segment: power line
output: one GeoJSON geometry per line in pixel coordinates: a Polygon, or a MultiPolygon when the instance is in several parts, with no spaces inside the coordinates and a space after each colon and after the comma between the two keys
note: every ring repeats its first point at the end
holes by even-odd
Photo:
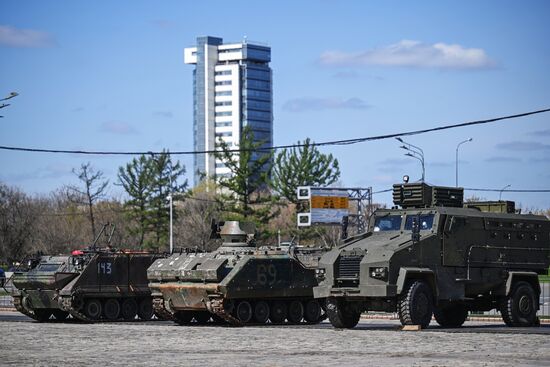
{"type": "MultiPolygon", "coordinates": [[[[550,112],[550,108],[540,110],[505,116],[482,120],[472,121],[449,125],[440,126],[432,128],[391,134],[349,139],[329,141],[309,144],[311,146],[349,145],[363,142],[381,140],[399,137],[410,136],[462,127],[486,124],[499,121],[524,117],[541,113],[550,112]]],[[[65,150],[18,147],[0,145],[1,150],[32,152],[43,153],[76,154],[87,155],[134,155],[153,154],[160,155],[164,154],[177,155],[213,154],[220,151],[213,150],[197,151],[154,152],[150,151],[99,151],[77,150],[65,150]]],[[[236,153],[240,152],[261,151],[273,151],[281,149],[295,148],[302,147],[307,144],[293,144],[251,149],[231,149],[227,151],[236,153]]]]}

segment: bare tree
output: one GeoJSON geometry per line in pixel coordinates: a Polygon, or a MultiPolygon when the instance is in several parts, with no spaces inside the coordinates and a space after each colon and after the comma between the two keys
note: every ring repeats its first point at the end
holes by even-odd
{"type": "Polygon", "coordinates": [[[79,170],[73,169],[72,171],[79,179],[81,181],[84,188],[82,190],[75,186],[68,186],[67,191],[68,197],[71,202],[81,205],[86,205],[88,209],[88,212],[91,224],[92,238],[96,238],[96,232],[94,212],[93,208],[95,203],[106,196],[105,192],[109,182],[108,180],[103,180],[103,171],[97,171],[92,167],[90,162],[82,164],[79,170]]]}

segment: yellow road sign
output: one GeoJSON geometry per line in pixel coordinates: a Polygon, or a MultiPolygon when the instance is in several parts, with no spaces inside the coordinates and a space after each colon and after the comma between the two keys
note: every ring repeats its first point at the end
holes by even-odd
{"type": "Polygon", "coordinates": [[[311,209],[349,209],[349,198],[340,196],[341,197],[335,196],[311,196],[311,209]]]}

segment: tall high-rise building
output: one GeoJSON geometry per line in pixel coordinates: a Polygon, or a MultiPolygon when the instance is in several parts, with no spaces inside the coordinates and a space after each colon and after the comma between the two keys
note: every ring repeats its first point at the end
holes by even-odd
{"type": "MultiPolygon", "coordinates": [[[[271,147],[273,143],[272,72],[269,63],[271,59],[271,50],[267,46],[247,42],[223,44],[223,39],[209,36],[197,37],[197,46],[184,49],[184,63],[196,65],[193,74],[194,100],[194,151],[210,151],[215,149],[218,138],[223,140],[230,146],[237,149],[244,126],[249,126],[253,132],[255,140],[263,142],[265,147],[271,147]]],[[[214,154],[195,154],[194,163],[194,180],[197,185],[203,176],[210,177],[230,174],[229,169],[221,162],[216,160],[214,154]]]]}

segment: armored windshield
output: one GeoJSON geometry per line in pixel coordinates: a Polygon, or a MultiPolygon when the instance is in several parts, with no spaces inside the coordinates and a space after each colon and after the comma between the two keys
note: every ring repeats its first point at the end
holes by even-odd
{"type": "Polygon", "coordinates": [[[420,230],[431,230],[433,225],[434,219],[434,214],[429,214],[425,215],[408,215],[406,219],[405,226],[404,230],[411,230],[412,226],[413,218],[418,218],[418,222],[419,224],[420,230]]]}
{"type": "Polygon", "coordinates": [[[374,227],[374,232],[385,231],[397,231],[401,229],[402,215],[386,215],[388,216],[376,217],[374,227]]]}
{"type": "Polygon", "coordinates": [[[59,269],[59,267],[63,264],[57,263],[42,263],[44,264],[39,264],[37,271],[46,272],[53,272],[59,269]]]}

